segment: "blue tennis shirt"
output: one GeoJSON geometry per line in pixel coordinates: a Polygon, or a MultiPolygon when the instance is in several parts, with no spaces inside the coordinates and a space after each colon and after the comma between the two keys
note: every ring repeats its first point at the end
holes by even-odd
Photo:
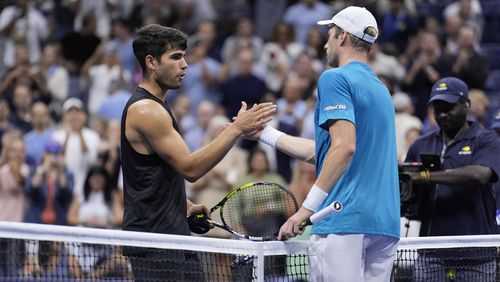
{"type": "Polygon", "coordinates": [[[335,185],[322,205],[321,209],[336,200],[340,201],[343,205],[342,211],[327,217],[314,225],[311,234],[324,234],[339,233],[385,235],[399,239],[400,205],[395,134],[395,113],[390,94],[385,86],[370,69],[367,64],[359,62],[352,62],[344,66],[326,71],[321,75],[318,84],[318,98],[315,111],[315,130],[317,175],[321,170],[331,143],[328,127],[329,121],[340,120],[346,120],[351,122],[355,125],[356,135],[356,151],[350,164],[335,185]]]}

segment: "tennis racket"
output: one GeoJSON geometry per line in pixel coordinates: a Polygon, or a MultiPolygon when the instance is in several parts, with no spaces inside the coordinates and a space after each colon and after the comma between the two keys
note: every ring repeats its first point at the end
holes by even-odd
{"type": "Polygon", "coordinates": [[[220,213],[221,223],[208,218],[203,214],[192,215],[188,217],[188,221],[191,231],[202,234],[207,232],[211,225],[221,228],[241,238],[257,241],[262,241],[277,240],[277,236],[280,228],[286,221],[291,216],[297,212],[298,208],[296,200],[292,193],[276,183],[262,182],[255,182],[234,189],[217,204],[210,209],[213,214],[217,209],[220,213]]]}

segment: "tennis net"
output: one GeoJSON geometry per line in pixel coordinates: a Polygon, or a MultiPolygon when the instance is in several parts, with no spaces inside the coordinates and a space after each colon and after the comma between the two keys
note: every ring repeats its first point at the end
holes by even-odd
{"type": "MultiPolygon", "coordinates": [[[[297,281],[309,281],[307,258],[307,241],[267,242],[208,238],[86,228],[4,222],[0,222],[0,281],[297,281]]],[[[400,243],[392,274],[391,281],[496,281],[496,265],[499,257],[500,235],[479,236],[403,238],[400,243]]]]}

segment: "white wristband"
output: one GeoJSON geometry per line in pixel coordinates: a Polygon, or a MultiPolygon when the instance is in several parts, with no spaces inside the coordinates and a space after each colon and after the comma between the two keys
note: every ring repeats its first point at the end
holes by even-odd
{"type": "Polygon", "coordinates": [[[317,211],[328,195],[328,193],[327,193],[314,184],[308,194],[306,199],[303,203],[302,207],[303,207],[314,212],[318,212],[317,211]]]}
{"type": "Polygon", "coordinates": [[[260,141],[275,148],[276,148],[277,141],[280,136],[284,134],[284,133],[270,126],[266,126],[263,130],[260,136],[260,141]]]}

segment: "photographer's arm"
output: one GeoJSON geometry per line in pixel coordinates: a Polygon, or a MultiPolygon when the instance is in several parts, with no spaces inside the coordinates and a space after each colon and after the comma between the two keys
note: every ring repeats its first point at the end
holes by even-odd
{"type": "Polygon", "coordinates": [[[441,171],[437,171],[416,173],[411,173],[412,181],[419,183],[424,183],[428,182],[438,184],[443,184],[453,186],[461,186],[484,185],[490,182],[495,175],[489,167],[481,165],[471,165],[463,167],[441,171]]]}

